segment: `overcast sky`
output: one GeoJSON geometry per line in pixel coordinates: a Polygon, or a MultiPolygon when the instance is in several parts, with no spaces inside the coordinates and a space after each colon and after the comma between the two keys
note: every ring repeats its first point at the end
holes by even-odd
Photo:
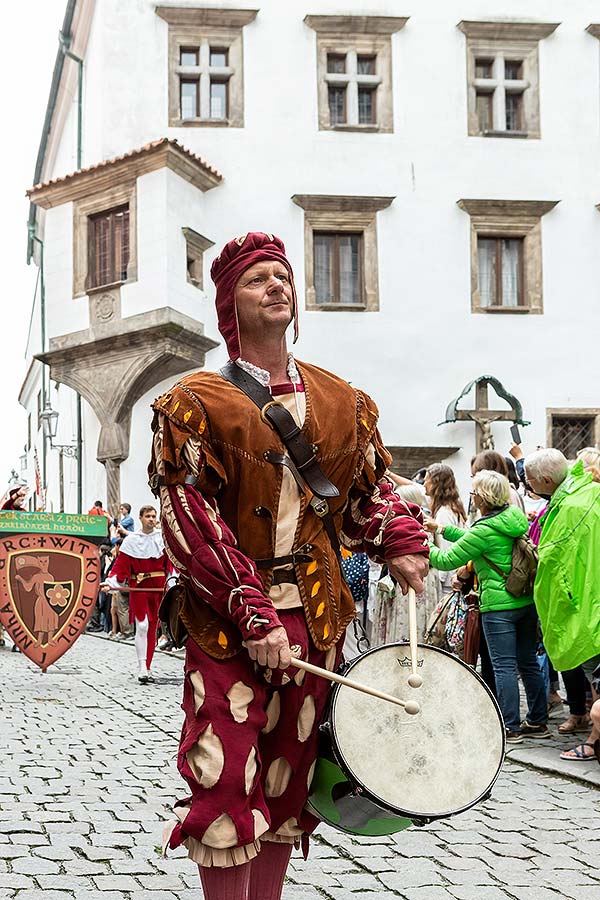
{"type": "Polygon", "coordinates": [[[0,310],[0,331],[3,363],[2,422],[0,426],[0,494],[4,492],[12,467],[19,471],[19,460],[26,438],[26,424],[25,415],[17,400],[26,370],[24,354],[37,273],[36,265],[26,266],[28,204],[24,191],[31,186],[58,44],[58,35],[67,5],[66,0],[31,0],[27,3],[11,4],[6,10],[5,35],[14,37],[4,41],[0,61],[0,78],[3,119],[3,137],[0,144],[1,200],[2,206],[0,252],[3,294],[0,310]],[[17,35],[27,35],[27,41],[15,39],[17,35]]]}

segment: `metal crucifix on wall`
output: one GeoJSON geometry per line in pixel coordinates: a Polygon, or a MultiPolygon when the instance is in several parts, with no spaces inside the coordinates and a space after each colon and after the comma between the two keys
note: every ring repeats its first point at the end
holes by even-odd
{"type": "Polygon", "coordinates": [[[495,421],[505,421],[525,426],[531,423],[523,419],[523,413],[521,405],[517,398],[510,394],[498,379],[492,376],[482,375],[469,383],[455,400],[451,401],[447,408],[444,422],[438,424],[443,424],[459,421],[473,421],[476,426],[476,452],[494,449],[494,440],[491,428],[491,424],[495,421]],[[498,397],[509,403],[510,409],[490,409],[489,392],[490,385],[498,397]],[[475,386],[475,409],[458,409],[459,401],[471,392],[475,386]]]}

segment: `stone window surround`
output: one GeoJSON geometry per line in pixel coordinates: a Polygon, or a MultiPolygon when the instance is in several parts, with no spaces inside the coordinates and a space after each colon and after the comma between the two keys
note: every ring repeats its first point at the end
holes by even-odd
{"type": "Polygon", "coordinates": [[[552,447],[553,427],[553,423],[555,419],[566,418],[588,418],[594,420],[594,433],[592,443],[594,445],[598,445],[600,438],[600,408],[551,407],[546,409],[546,446],[552,447]]]}
{"type": "MultiPolygon", "coordinates": [[[[402,29],[407,21],[407,17],[345,15],[307,15],[304,19],[305,24],[317,33],[318,122],[320,130],[351,131],[393,133],[392,49],[391,35],[402,29]],[[379,82],[376,91],[376,123],[362,125],[358,123],[358,114],[349,116],[356,121],[331,126],[330,122],[328,89],[331,78],[327,71],[327,54],[350,55],[376,56],[376,76],[372,76],[373,83],[379,82]]],[[[357,80],[351,80],[348,87],[350,113],[357,105],[357,80]]]]}
{"type": "Polygon", "coordinates": [[[168,23],[168,118],[170,127],[244,127],[243,55],[243,27],[253,21],[258,13],[257,9],[222,9],[212,8],[156,6],[155,10],[157,15],[168,23]],[[188,71],[179,64],[181,47],[200,46],[206,43],[228,50],[228,107],[226,119],[195,118],[182,120],[180,106],[180,75],[188,71]]]}
{"type": "Polygon", "coordinates": [[[533,201],[511,200],[462,199],[456,202],[470,217],[471,244],[470,249],[471,271],[471,312],[490,314],[543,314],[542,244],[541,218],[556,206],[559,201],[533,201]],[[523,299],[528,303],[515,307],[482,307],[480,301],[478,274],[478,236],[486,237],[523,238],[523,299]]]}
{"type": "MultiPolygon", "coordinates": [[[[465,34],[467,46],[467,85],[468,131],[469,136],[540,139],[541,135],[539,103],[539,41],[551,35],[560,23],[491,21],[462,21],[456,26],[465,34]],[[475,62],[476,58],[490,58],[496,60],[523,60],[522,82],[517,83],[524,87],[522,94],[522,108],[523,130],[514,133],[495,128],[490,131],[480,132],[476,104],[476,88],[480,82],[475,77],[475,62]]],[[[499,122],[504,104],[504,90],[495,102],[496,109],[494,114],[495,124],[499,122]]]]}
{"type": "Polygon", "coordinates": [[[104,190],[73,202],[73,297],[79,297],[109,289],[112,285],[89,286],[89,222],[90,216],[127,204],[129,208],[129,257],[126,280],[117,284],[127,284],[137,281],[137,219],[136,180],[115,185],[104,190]]]}
{"type": "Polygon", "coordinates": [[[377,212],[388,207],[395,197],[378,197],[331,195],[314,195],[294,194],[291,199],[304,210],[305,286],[305,307],[307,311],[379,311],[377,230],[376,225],[377,212]],[[364,302],[360,304],[317,304],[316,298],[314,272],[313,235],[315,231],[341,233],[346,232],[361,233],[363,238],[363,250],[362,269],[364,282],[362,287],[364,302]]]}
{"type": "Polygon", "coordinates": [[[204,252],[214,245],[214,242],[200,234],[192,228],[188,227],[182,227],[182,232],[184,236],[186,244],[186,267],[187,281],[195,287],[201,290],[204,290],[203,258],[204,252]],[[192,271],[188,266],[187,260],[193,259],[192,271]]]}

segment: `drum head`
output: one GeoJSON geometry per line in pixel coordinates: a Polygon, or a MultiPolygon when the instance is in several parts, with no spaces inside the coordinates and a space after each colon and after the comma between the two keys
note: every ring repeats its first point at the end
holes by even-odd
{"type": "Polygon", "coordinates": [[[335,687],[332,695],[331,726],[335,752],[342,766],[374,801],[393,812],[411,818],[437,818],[452,815],[468,809],[488,794],[498,776],[504,755],[504,726],[500,711],[488,688],[469,666],[450,654],[433,647],[418,645],[418,671],[424,680],[421,688],[410,688],[407,679],[411,672],[409,644],[397,643],[373,649],[354,660],[345,674],[348,678],[405,700],[417,700],[421,706],[420,714],[410,716],[400,707],[341,685],[335,687]]]}

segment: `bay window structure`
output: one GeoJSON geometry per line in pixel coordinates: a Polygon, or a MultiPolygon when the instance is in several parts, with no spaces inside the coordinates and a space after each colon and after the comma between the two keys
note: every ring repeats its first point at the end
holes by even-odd
{"type": "Polygon", "coordinates": [[[457,205],[470,215],[471,247],[471,310],[475,313],[543,313],[542,240],[541,218],[555,206],[558,201],[539,201],[460,199],[457,205]]]}
{"type": "Polygon", "coordinates": [[[169,124],[173,126],[220,126],[243,127],[243,48],[242,29],[256,17],[257,10],[244,10],[191,7],[156,6],[156,13],[169,25],[169,124]]]}
{"type": "Polygon", "coordinates": [[[472,136],[525,138],[540,138],[538,45],[540,40],[549,36],[558,27],[557,23],[490,21],[461,21],[458,26],[467,38],[468,134],[472,136]]]}
{"type": "Polygon", "coordinates": [[[303,21],[317,33],[318,122],[320,130],[339,130],[385,132],[393,132],[392,61],[391,36],[406,24],[407,18],[388,16],[307,15],[303,21]]]}
{"type": "Polygon", "coordinates": [[[334,195],[293,195],[292,200],[304,210],[306,306],[306,310],[337,311],[375,311],[379,309],[377,235],[376,222],[377,212],[392,204],[393,197],[338,196],[334,195]]]}

